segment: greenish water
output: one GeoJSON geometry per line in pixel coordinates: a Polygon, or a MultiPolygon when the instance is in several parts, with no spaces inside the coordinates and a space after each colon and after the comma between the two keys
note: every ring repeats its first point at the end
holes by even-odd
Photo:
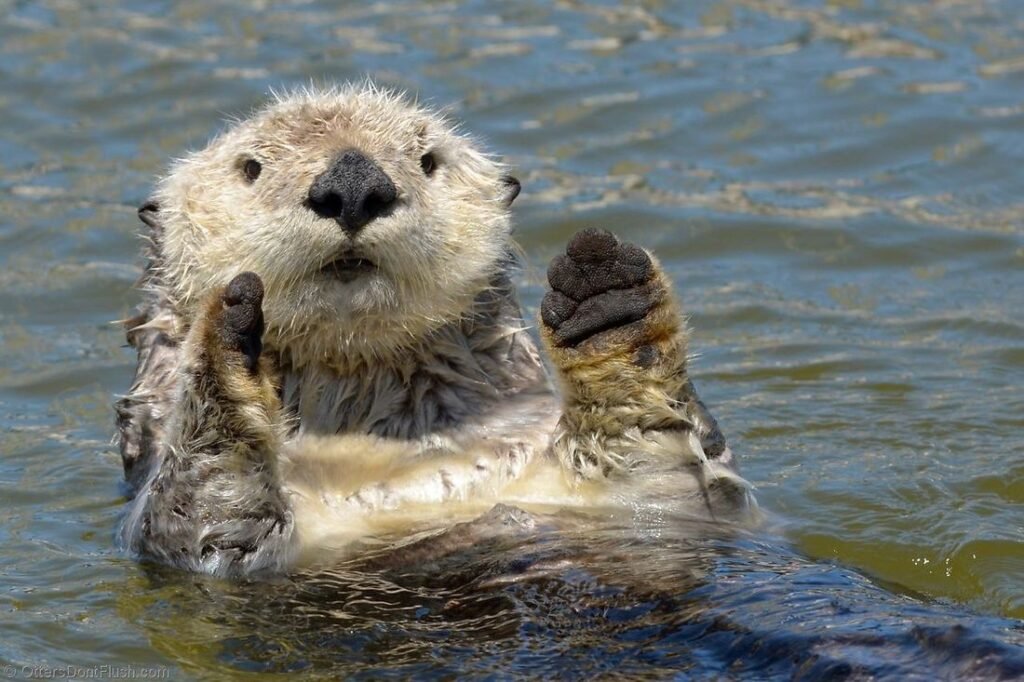
{"type": "Polygon", "coordinates": [[[123,664],[166,667],[172,677],[217,678],[232,671],[301,672],[309,676],[455,673],[584,676],[599,674],[787,677],[1012,677],[1024,674],[1024,78],[1024,4],[1013,0],[755,0],[663,2],[382,2],[341,8],[330,2],[0,2],[0,626],[0,660],[15,666],[123,664]],[[116,324],[132,307],[138,265],[135,209],[168,159],[204,142],[226,116],[243,114],[273,87],[361,78],[365,73],[443,105],[516,166],[525,190],[516,205],[519,238],[536,268],[522,285],[526,302],[535,312],[545,263],[581,226],[602,226],[655,249],[678,285],[695,327],[695,377],[774,521],[764,531],[736,536],[714,528],[651,527],[639,535],[608,527],[575,537],[553,532],[501,538],[420,566],[352,566],[268,584],[227,584],[142,566],[113,548],[113,531],[122,505],[110,403],[129,383],[133,359],[116,324]]]}

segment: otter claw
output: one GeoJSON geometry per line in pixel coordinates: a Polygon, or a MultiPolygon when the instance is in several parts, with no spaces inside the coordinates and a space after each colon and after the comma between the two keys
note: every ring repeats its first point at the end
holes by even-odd
{"type": "Polygon", "coordinates": [[[225,289],[221,299],[224,307],[220,322],[220,337],[226,348],[244,355],[246,368],[250,371],[254,371],[262,351],[262,336],[264,329],[264,321],[262,307],[264,292],[263,284],[259,276],[252,272],[243,272],[232,279],[225,289]]]}
{"type": "Polygon", "coordinates": [[[555,257],[548,268],[548,279],[552,289],[544,297],[541,307],[542,320],[550,329],[557,346],[575,346],[598,333],[641,320],[658,303],[660,291],[653,281],[654,265],[645,251],[631,243],[622,243],[610,232],[587,228],[573,236],[566,248],[566,253],[555,257]]]}

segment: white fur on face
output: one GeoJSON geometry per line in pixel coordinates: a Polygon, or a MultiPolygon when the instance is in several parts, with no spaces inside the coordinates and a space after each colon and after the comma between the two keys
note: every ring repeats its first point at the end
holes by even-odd
{"type": "Polygon", "coordinates": [[[160,208],[164,276],[179,304],[189,309],[207,292],[226,283],[237,273],[251,269],[264,280],[268,340],[279,347],[288,347],[299,361],[331,360],[341,355],[377,356],[423,336],[428,331],[465,313],[508,253],[510,242],[504,167],[484,155],[438,115],[411,104],[398,95],[367,86],[301,91],[283,96],[213,140],[207,148],[178,162],[160,185],[156,198],[160,208]],[[357,149],[386,171],[399,192],[395,209],[368,224],[352,238],[333,220],[320,217],[305,205],[310,186],[342,150],[357,149]],[[379,268],[347,284],[320,271],[323,266],[346,253],[371,260],[379,268]],[[248,181],[242,169],[249,158],[260,162],[262,170],[256,181],[248,181]],[[429,151],[438,161],[431,176],[425,175],[419,159],[429,151]]]}

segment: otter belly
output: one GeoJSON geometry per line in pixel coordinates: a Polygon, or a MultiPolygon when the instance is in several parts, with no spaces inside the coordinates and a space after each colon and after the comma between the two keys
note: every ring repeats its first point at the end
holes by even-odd
{"type": "Polygon", "coordinates": [[[360,435],[302,436],[287,445],[281,473],[293,506],[298,534],[299,564],[323,563],[349,556],[356,550],[383,538],[404,537],[478,519],[497,506],[520,508],[532,514],[552,515],[564,511],[647,523],[652,516],[752,521],[758,511],[747,482],[737,475],[729,458],[675,467],[659,466],[653,457],[648,467],[614,484],[572,479],[548,450],[547,437],[496,445],[487,439],[428,444],[360,435]]]}

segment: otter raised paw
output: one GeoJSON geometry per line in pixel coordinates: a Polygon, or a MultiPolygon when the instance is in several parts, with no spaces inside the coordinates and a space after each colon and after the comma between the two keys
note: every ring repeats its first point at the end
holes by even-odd
{"type": "Polygon", "coordinates": [[[262,282],[256,273],[244,272],[232,279],[220,297],[223,308],[219,318],[219,328],[221,340],[226,351],[239,353],[245,368],[251,372],[256,372],[262,349],[262,336],[264,329],[262,302],[264,291],[262,282]]]}
{"type": "Polygon", "coordinates": [[[214,418],[223,426],[261,438],[274,438],[277,434],[267,430],[275,421],[279,406],[271,362],[262,356],[262,339],[264,324],[262,307],[264,288],[260,277],[252,272],[243,272],[232,279],[228,285],[206,297],[200,308],[200,312],[185,339],[183,364],[190,382],[183,396],[198,401],[196,407],[205,423],[214,418]]]}
{"type": "Polygon", "coordinates": [[[554,258],[548,269],[550,289],[541,305],[542,334],[560,378],[564,411],[552,446],[564,465],[583,478],[599,478],[656,459],[655,450],[665,450],[664,437],[656,438],[657,444],[645,443],[646,436],[670,434],[682,443],[668,457],[683,461],[688,453],[700,462],[724,452],[724,439],[713,418],[697,398],[687,373],[688,336],[681,311],[656,260],[638,246],[622,242],[607,231],[586,229],[572,236],[565,253],[554,258]]]}
{"type": "Polygon", "coordinates": [[[133,502],[122,531],[125,542],[141,554],[195,570],[222,575],[240,575],[263,569],[280,569],[291,559],[293,523],[290,505],[281,490],[277,462],[283,436],[277,396],[268,361],[261,359],[263,284],[258,276],[248,271],[235,277],[226,287],[209,295],[184,341],[180,393],[173,406],[168,437],[159,454],[162,459],[133,502]]]}
{"type": "Polygon", "coordinates": [[[629,243],[622,243],[609,232],[591,229],[578,232],[570,241],[565,254],[557,256],[548,267],[548,278],[552,289],[545,296],[541,307],[542,318],[553,345],[559,348],[575,347],[604,331],[619,330],[613,343],[620,345],[625,341],[624,333],[639,338],[649,326],[632,324],[644,320],[658,304],[665,300],[665,288],[649,255],[639,247],[629,243]]]}

